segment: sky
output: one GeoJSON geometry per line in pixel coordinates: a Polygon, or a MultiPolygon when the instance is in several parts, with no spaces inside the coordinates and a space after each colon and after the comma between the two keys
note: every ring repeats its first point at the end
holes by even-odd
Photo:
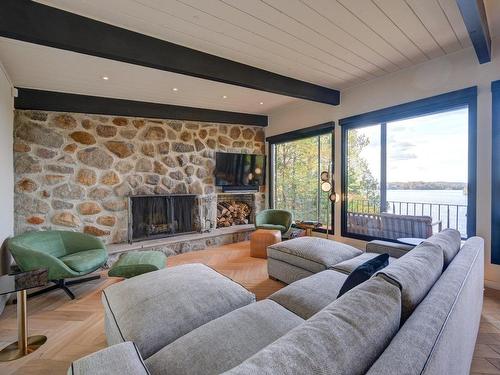
{"type": "MultiPolygon", "coordinates": [[[[467,182],[468,166],[468,108],[463,108],[455,110],[393,122],[387,124],[387,182],[426,181],[467,182]]],[[[374,176],[379,177],[380,173],[380,126],[375,126],[356,129],[370,138],[370,144],[362,151],[361,155],[366,158],[374,176]]]]}

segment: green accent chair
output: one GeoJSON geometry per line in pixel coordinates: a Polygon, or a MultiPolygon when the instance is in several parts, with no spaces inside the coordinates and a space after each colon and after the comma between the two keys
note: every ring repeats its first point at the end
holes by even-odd
{"type": "Polygon", "coordinates": [[[259,212],[256,216],[255,221],[256,221],[255,225],[256,229],[280,230],[283,235],[287,233],[290,229],[293,221],[293,216],[291,212],[285,210],[271,209],[267,209],[259,212]]]}
{"type": "Polygon", "coordinates": [[[77,232],[52,230],[50,231],[32,231],[14,237],[8,240],[8,247],[19,268],[23,271],[28,271],[43,268],[48,269],[48,278],[54,285],[29,295],[36,295],[60,288],[64,290],[72,300],[76,297],[67,286],[91,280],[98,279],[99,275],[66,282],[66,279],[79,277],[92,273],[104,265],[109,257],[104,244],[101,240],[93,236],[77,232]]]}

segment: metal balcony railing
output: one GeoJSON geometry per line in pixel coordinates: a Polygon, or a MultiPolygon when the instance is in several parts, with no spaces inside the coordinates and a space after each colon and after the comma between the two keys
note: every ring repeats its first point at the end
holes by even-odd
{"type": "MultiPolygon", "coordinates": [[[[464,238],[466,236],[467,222],[467,205],[443,203],[417,202],[395,201],[387,201],[384,212],[400,215],[417,216],[430,216],[435,221],[441,221],[443,229],[448,228],[459,230],[464,238]]],[[[348,212],[357,213],[377,214],[381,212],[380,202],[367,200],[351,200],[348,204],[348,212]]]]}
{"type": "MultiPolygon", "coordinates": [[[[387,201],[384,212],[400,215],[419,216],[428,216],[432,217],[433,221],[441,221],[443,229],[448,228],[459,230],[464,238],[466,237],[467,227],[467,205],[444,203],[393,201],[387,201]]],[[[327,199],[322,200],[319,209],[317,199],[300,197],[292,201],[289,200],[285,202],[280,199],[276,199],[275,204],[275,208],[286,209],[292,211],[295,219],[304,220],[317,220],[321,222],[325,221],[327,199]]],[[[379,214],[381,206],[379,201],[363,200],[350,200],[348,203],[348,213],[355,213],[379,214]]]]}

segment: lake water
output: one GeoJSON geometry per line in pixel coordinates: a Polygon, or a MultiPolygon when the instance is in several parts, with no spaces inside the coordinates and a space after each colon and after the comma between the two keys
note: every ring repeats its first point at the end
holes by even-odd
{"type": "Polygon", "coordinates": [[[467,197],[462,190],[387,190],[387,200],[389,203],[388,212],[405,215],[422,215],[431,216],[436,221],[441,221],[442,228],[451,228],[458,229],[464,238],[466,236],[467,218],[467,197]],[[405,202],[400,204],[395,202],[405,202]]]}
{"type": "Polygon", "coordinates": [[[467,195],[464,194],[462,190],[387,190],[387,200],[392,201],[413,202],[449,204],[454,205],[467,205],[467,195]]]}

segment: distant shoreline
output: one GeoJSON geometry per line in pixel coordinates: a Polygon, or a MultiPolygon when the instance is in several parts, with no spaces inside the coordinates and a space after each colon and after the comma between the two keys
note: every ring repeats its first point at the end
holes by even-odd
{"type": "Polygon", "coordinates": [[[463,182],[430,182],[416,181],[414,182],[389,182],[387,188],[389,190],[463,190],[467,188],[467,183],[463,182]]]}

